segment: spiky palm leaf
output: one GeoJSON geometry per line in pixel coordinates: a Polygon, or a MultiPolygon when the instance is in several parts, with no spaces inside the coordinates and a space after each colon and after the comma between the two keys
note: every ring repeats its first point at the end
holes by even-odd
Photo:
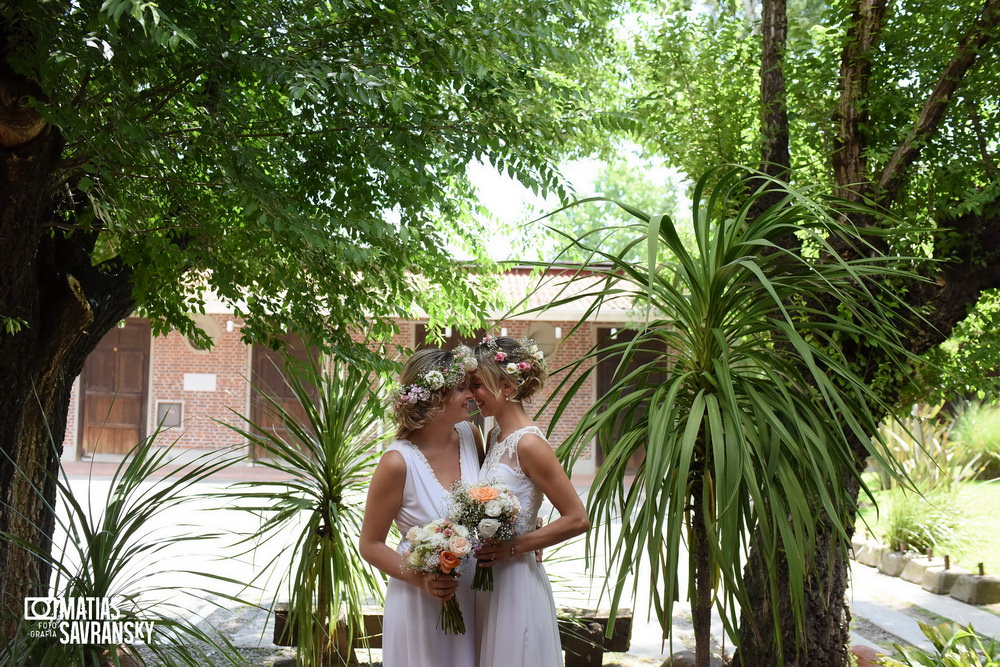
{"type": "MultiPolygon", "coordinates": [[[[284,426],[284,435],[254,423],[250,418],[239,414],[244,426],[228,425],[265,453],[259,464],[284,474],[286,480],[245,483],[226,493],[237,496],[239,507],[261,515],[260,528],[244,540],[252,546],[267,541],[292,539],[293,560],[291,576],[279,575],[286,580],[289,603],[289,621],[293,626],[301,664],[318,665],[329,659],[347,660],[345,644],[337,645],[337,622],[344,613],[346,636],[341,638],[348,646],[362,627],[361,605],[381,594],[381,579],[361,557],[357,545],[366,493],[378,456],[376,445],[385,436],[378,430],[383,416],[381,393],[382,379],[361,365],[336,356],[325,371],[312,364],[300,365],[288,364],[288,381],[297,402],[296,410],[268,397],[265,411],[284,426]]],[[[280,554],[264,565],[262,576],[269,576],[282,559],[280,554]]]]}
{"type": "MultiPolygon", "coordinates": [[[[644,560],[649,562],[652,601],[666,637],[679,587],[677,573],[682,565],[682,539],[704,538],[690,546],[689,577],[688,596],[697,617],[716,603],[731,637],[736,638],[737,606],[747,603],[741,570],[755,530],[769,567],[772,596],[779,587],[775,553],[785,553],[792,601],[802,624],[803,593],[818,515],[827,515],[846,540],[844,522],[854,501],[845,488],[844,475],[857,475],[852,443],[870,443],[870,454],[889,470],[897,469],[877,436],[879,419],[889,410],[839,351],[841,342],[861,337],[902,357],[897,324],[890,312],[908,310],[891,292],[872,293],[875,277],[913,278],[865,242],[860,231],[833,213],[832,203],[772,180],[754,189],[764,176],[741,168],[729,168],[703,176],[693,194],[694,249],[686,248],[671,220],[618,204],[638,218],[636,244],[646,244],[647,263],[638,265],[593,248],[594,264],[586,270],[593,287],[555,300],[546,307],[558,307],[577,300],[588,304],[584,322],[605,303],[623,299],[642,314],[633,339],[594,349],[563,377],[553,421],[557,421],[600,358],[618,361],[611,389],[584,417],[559,450],[567,462],[595,440],[605,455],[591,488],[587,506],[595,527],[587,548],[601,541],[623,566],[612,577],[612,606],[617,609],[629,578],[644,560]],[[752,213],[767,189],[781,196],[761,214],[752,213]],[[834,240],[858,250],[857,259],[845,260],[830,246],[834,240]],[[636,451],[644,451],[642,462],[630,483],[625,468],[636,451]],[[778,241],[793,235],[801,241],[802,252],[787,251],[778,241]],[[832,298],[840,304],[833,313],[821,306],[832,298]],[[665,248],[674,261],[655,263],[665,248]],[[654,361],[638,363],[640,352],[654,361]]],[[[863,206],[837,200],[839,211],[863,206]]],[[[586,247],[586,240],[570,239],[578,247],[586,247]]]]}
{"type": "MultiPolygon", "coordinates": [[[[233,451],[224,450],[208,451],[185,463],[176,459],[172,444],[164,446],[158,443],[159,429],[133,447],[116,469],[103,499],[81,499],[75,494],[63,469],[54,478],[58,502],[64,509],[49,508],[56,519],[56,533],[64,536],[53,552],[6,534],[1,536],[46,562],[53,574],[49,589],[55,598],[112,598],[122,621],[152,621],[155,637],[145,647],[161,664],[199,666],[217,663],[205,653],[209,646],[228,664],[243,664],[234,646],[222,635],[200,627],[200,619],[190,605],[218,604],[218,599],[234,599],[230,593],[209,588],[219,584],[230,589],[241,583],[209,569],[175,569],[161,565],[164,556],[177,557],[178,547],[220,537],[201,526],[180,526],[181,530],[163,529],[167,513],[197,499],[196,487],[237,460],[233,451]],[[178,579],[195,583],[181,590],[173,583],[178,579]],[[166,577],[168,583],[154,583],[166,577]]],[[[117,645],[61,643],[62,633],[47,637],[44,630],[32,633],[34,624],[25,622],[22,633],[0,651],[0,664],[33,664],[42,667],[73,665],[96,667],[106,660],[118,665],[117,645]]],[[[40,502],[47,503],[42,488],[32,488],[40,502]]]]}

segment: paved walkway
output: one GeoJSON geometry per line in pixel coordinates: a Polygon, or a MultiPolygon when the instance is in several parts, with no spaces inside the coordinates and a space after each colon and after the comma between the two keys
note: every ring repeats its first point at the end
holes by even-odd
{"type": "MultiPolygon", "coordinates": [[[[935,623],[947,618],[963,625],[971,624],[981,633],[1000,639],[1000,605],[973,607],[946,596],[934,595],[905,580],[880,574],[874,568],[852,563],[852,606],[855,618],[852,628],[852,643],[869,645],[888,653],[894,642],[930,647],[919,628],[918,621],[935,623]]],[[[605,664],[629,667],[659,665],[671,652],[693,647],[693,634],[686,602],[676,605],[671,634],[673,645],[662,646],[660,626],[646,615],[649,607],[648,575],[637,573],[636,597],[621,604],[634,610],[630,653],[606,655],[605,664]]],[[[272,630],[268,613],[227,603],[221,609],[202,600],[186,607],[191,615],[203,618],[222,630],[247,657],[250,665],[270,665],[278,657],[292,655],[291,650],[276,646],[271,642],[272,630]]],[[[607,599],[601,599],[584,567],[582,539],[546,553],[546,566],[554,585],[558,605],[584,607],[607,607],[607,599]]],[[[240,581],[251,582],[261,563],[284,554],[281,544],[264,545],[253,557],[256,562],[228,556],[235,551],[220,542],[207,544],[203,553],[192,554],[188,545],[183,553],[163,554],[155,570],[198,568],[203,563],[222,563],[226,575],[240,581]]],[[[210,529],[251,529],[253,521],[249,515],[220,508],[218,499],[167,513],[161,519],[164,528],[187,525],[206,526],[210,529]]],[[[64,465],[79,499],[89,495],[96,508],[106,495],[114,464],[77,462],[64,465]]],[[[217,491],[235,480],[247,481],[277,479],[276,473],[264,467],[237,466],[196,490],[217,491]]],[[[159,580],[155,574],[144,583],[157,583],[176,591],[192,584],[173,571],[159,580]]],[[[712,625],[719,649],[730,652],[732,646],[724,640],[719,619],[712,625]]],[[[599,559],[589,572],[603,572],[608,566],[599,559]]],[[[585,482],[577,490],[585,492],[585,482]]],[[[227,593],[241,594],[235,589],[227,593]]]]}

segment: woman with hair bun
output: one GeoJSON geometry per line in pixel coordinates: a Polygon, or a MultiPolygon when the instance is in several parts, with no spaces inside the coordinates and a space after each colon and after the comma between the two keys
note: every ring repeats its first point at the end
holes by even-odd
{"type": "Polygon", "coordinates": [[[359,542],[361,556],[390,577],[386,594],[383,621],[383,664],[387,667],[474,667],[476,663],[476,636],[471,630],[465,634],[446,634],[437,626],[442,603],[457,595],[467,629],[475,627],[475,596],[470,587],[472,576],[435,575],[404,570],[402,553],[410,546],[405,538],[394,550],[386,542],[393,521],[401,534],[446,516],[449,491],[456,482],[475,483],[483,456],[480,432],[468,422],[468,404],[472,397],[468,387],[467,365],[472,359],[439,349],[425,349],[414,353],[404,366],[400,376],[401,388],[393,394],[393,410],[397,429],[396,438],[382,455],[370,484],[359,542]]]}
{"type": "Polygon", "coordinates": [[[481,567],[494,567],[494,590],[477,595],[479,626],[481,630],[479,667],[507,667],[511,665],[538,667],[559,667],[563,663],[552,588],[542,565],[534,556],[535,551],[552,546],[587,531],[590,525],[584,505],[538,426],[526,414],[523,403],[541,390],[547,377],[543,355],[533,341],[487,336],[474,350],[477,368],[473,373],[470,389],[482,415],[495,417],[497,425],[489,434],[486,456],[480,475],[480,483],[507,485],[517,496],[521,505],[515,538],[508,541],[490,542],[475,554],[481,567]],[[550,501],[560,516],[543,527],[536,528],[536,519],[543,497],[550,501]]]}

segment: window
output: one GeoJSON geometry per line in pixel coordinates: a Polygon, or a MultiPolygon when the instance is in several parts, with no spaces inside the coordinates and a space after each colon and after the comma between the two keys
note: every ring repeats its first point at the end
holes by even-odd
{"type": "Polygon", "coordinates": [[[174,401],[157,401],[156,408],[156,426],[163,429],[172,428],[176,428],[181,425],[183,417],[183,403],[174,401]]]}

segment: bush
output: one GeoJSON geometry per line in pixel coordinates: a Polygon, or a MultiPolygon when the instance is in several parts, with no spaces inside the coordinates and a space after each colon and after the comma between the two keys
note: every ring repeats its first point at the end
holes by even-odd
{"type": "Polygon", "coordinates": [[[922,496],[896,488],[889,494],[883,529],[882,540],[895,550],[903,550],[904,545],[909,549],[923,553],[930,549],[936,549],[943,545],[955,545],[959,540],[959,530],[963,523],[957,507],[955,494],[952,490],[939,489],[922,496]]]}
{"type": "Polygon", "coordinates": [[[967,457],[978,457],[982,464],[982,469],[979,475],[979,479],[994,479],[1000,477],[1000,405],[993,403],[971,402],[964,405],[957,415],[953,434],[954,438],[967,457]]]}
{"type": "MultiPolygon", "coordinates": [[[[882,422],[879,427],[880,434],[907,477],[918,490],[927,491],[939,488],[946,488],[976,477],[981,467],[979,457],[952,439],[952,425],[941,412],[941,406],[914,405],[909,416],[898,421],[882,422]]],[[[878,475],[880,489],[890,489],[897,486],[897,481],[888,470],[873,461],[872,467],[878,475]]]]}
{"type": "Polygon", "coordinates": [[[935,647],[929,651],[910,646],[894,645],[899,657],[884,657],[880,662],[887,667],[994,667],[1000,664],[1000,642],[979,634],[970,626],[964,628],[949,622],[934,626],[920,623],[921,629],[935,647]]]}

